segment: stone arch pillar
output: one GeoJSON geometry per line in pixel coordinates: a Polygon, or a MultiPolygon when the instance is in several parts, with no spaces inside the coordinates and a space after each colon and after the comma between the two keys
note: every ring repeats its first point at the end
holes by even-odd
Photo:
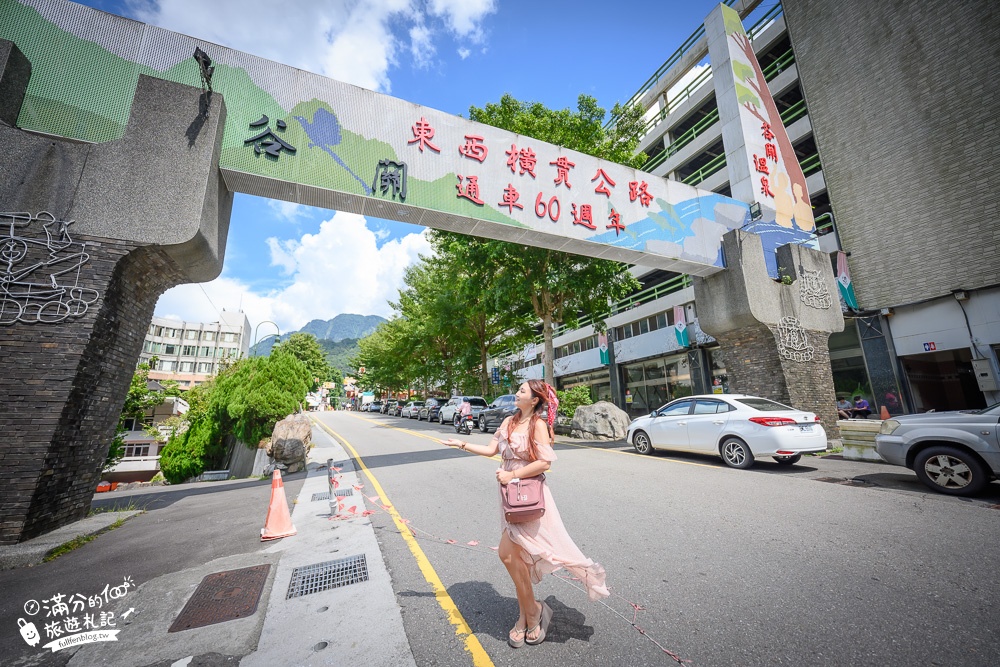
{"type": "Polygon", "coordinates": [[[726,365],[731,392],[758,395],[814,412],[820,416],[829,437],[838,438],[836,403],[829,353],[828,341],[831,333],[844,330],[844,322],[830,260],[825,253],[795,243],[780,247],[777,252],[778,272],[793,279],[790,285],[776,282],[767,273],[760,236],[734,229],[722,238],[727,269],[707,278],[697,278],[694,284],[701,328],[718,340],[726,365]]]}
{"type": "Polygon", "coordinates": [[[90,144],[27,132],[16,127],[19,106],[30,77],[30,64],[11,42],[0,39],[0,98],[18,100],[18,110],[0,104],[0,229],[0,246],[8,252],[0,266],[0,422],[0,544],[13,544],[86,516],[156,302],[165,289],[181,283],[211,280],[221,271],[232,201],[218,169],[225,115],[224,100],[196,88],[140,76],[129,122],[122,139],[104,144],[90,144]]]}

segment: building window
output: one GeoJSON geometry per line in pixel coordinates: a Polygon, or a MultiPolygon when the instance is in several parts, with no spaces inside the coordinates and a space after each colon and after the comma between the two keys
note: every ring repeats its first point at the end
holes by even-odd
{"type": "Polygon", "coordinates": [[[215,354],[213,353],[214,348],[206,346],[202,346],[198,355],[202,357],[211,357],[215,354]]]}
{"type": "Polygon", "coordinates": [[[198,340],[199,336],[199,331],[195,330],[186,330],[184,333],[184,340],[198,340]]]}
{"type": "Polygon", "coordinates": [[[205,331],[202,335],[202,341],[214,341],[216,340],[215,336],[215,332],[205,331]]]}
{"type": "Polygon", "coordinates": [[[161,360],[158,365],[157,370],[166,371],[172,371],[176,370],[176,361],[165,361],[161,360]]]}
{"type": "Polygon", "coordinates": [[[178,329],[170,328],[163,328],[163,336],[169,338],[177,338],[179,333],[178,329]]]}
{"type": "Polygon", "coordinates": [[[199,373],[212,374],[213,363],[198,363],[197,368],[197,372],[199,373]]]}
{"type": "Polygon", "coordinates": [[[180,372],[193,372],[194,368],[194,362],[189,362],[185,361],[180,363],[180,372]]]}
{"type": "Polygon", "coordinates": [[[137,457],[144,457],[149,456],[149,445],[147,444],[128,445],[124,447],[124,458],[137,457]]]}
{"type": "Polygon", "coordinates": [[[236,333],[225,333],[221,335],[224,342],[236,342],[238,337],[236,333]]]}
{"type": "Polygon", "coordinates": [[[179,346],[170,344],[164,344],[162,347],[163,354],[170,355],[176,355],[178,351],[179,346]]]}
{"type": "Polygon", "coordinates": [[[122,428],[126,431],[131,431],[136,430],[136,420],[133,418],[127,418],[122,420],[122,428]]]}
{"type": "Polygon", "coordinates": [[[182,349],[182,356],[197,356],[197,346],[193,346],[185,345],[182,349]]]}

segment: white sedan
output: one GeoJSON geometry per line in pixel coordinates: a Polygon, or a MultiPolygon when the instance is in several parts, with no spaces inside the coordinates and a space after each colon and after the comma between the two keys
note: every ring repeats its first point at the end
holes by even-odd
{"type": "Polygon", "coordinates": [[[641,454],[650,454],[657,448],[700,453],[718,454],[728,466],[743,469],[752,466],[757,457],[772,457],[780,464],[791,465],[799,461],[803,453],[821,452],[827,449],[827,436],[816,414],[803,411],[759,397],[736,394],[712,394],[686,397],[670,402],[647,416],[632,420],[625,439],[641,454]]]}

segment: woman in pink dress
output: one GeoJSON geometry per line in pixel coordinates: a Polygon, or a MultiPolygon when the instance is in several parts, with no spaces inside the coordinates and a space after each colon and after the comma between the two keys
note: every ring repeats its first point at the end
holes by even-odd
{"type": "MultiPolygon", "coordinates": [[[[513,524],[506,521],[500,508],[502,533],[498,553],[515,585],[520,614],[508,638],[508,644],[516,649],[526,644],[536,645],[544,641],[552,616],[552,610],[546,603],[535,599],[532,583],[539,583],[544,575],[564,568],[584,585],[591,601],[609,596],[605,583],[605,571],[601,565],[584,556],[566,531],[548,487],[544,485],[545,513],[539,520],[513,524]]],[[[529,380],[521,385],[515,397],[517,411],[500,425],[488,446],[475,445],[455,439],[447,439],[444,443],[488,458],[500,453],[502,465],[496,472],[496,480],[503,486],[515,478],[526,478],[544,474],[557,457],[551,446],[554,438],[553,425],[558,404],[554,389],[542,380],[529,380]]]]}

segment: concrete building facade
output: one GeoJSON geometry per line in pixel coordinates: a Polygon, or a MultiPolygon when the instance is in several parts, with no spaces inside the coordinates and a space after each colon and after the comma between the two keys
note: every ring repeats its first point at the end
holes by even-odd
{"type": "Polygon", "coordinates": [[[178,382],[181,389],[187,389],[202,383],[217,374],[223,364],[247,357],[250,345],[250,324],[243,311],[227,311],[223,310],[218,321],[209,323],[187,322],[161,317],[153,317],[145,337],[138,363],[150,363],[156,358],[155,367],[151,367],[149,376],[152,381],[173,380],[178,382]]]}

